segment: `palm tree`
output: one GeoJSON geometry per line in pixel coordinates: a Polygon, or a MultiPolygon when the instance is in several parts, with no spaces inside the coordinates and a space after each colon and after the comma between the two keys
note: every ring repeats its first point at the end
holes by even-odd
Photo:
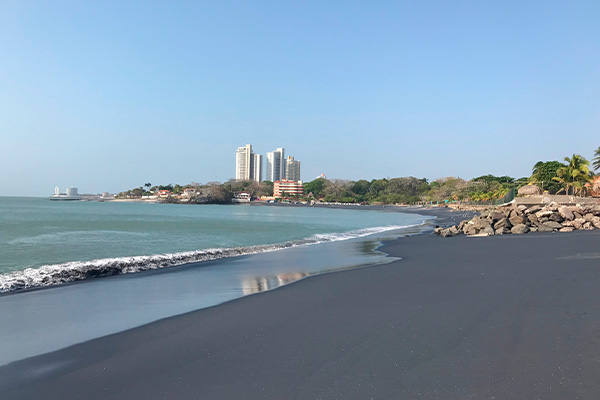
{"type": "Polygon", "coordinates": [[[594,159],[593,166],[595,170],[600,170],[600,147],[598,147],[595,151],[595,155],[594,159]]]}
{"type": "Polygon", "coordinates": [[[585,183],[589,182],[591,178],[589,167],[589,161],[580,155],[574,154],[571,158],[567,157],[563,158],[566,164],[557,169],[556,173],[557,177],[552,178],[566,186],[566,193],[569,194],[569,187],[573,187],[573,194],[576,194],[577,189],[582,190],[585,183]]]}

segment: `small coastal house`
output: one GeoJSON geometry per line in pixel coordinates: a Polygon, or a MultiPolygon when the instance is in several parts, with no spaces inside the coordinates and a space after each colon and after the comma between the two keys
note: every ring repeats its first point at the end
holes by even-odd
{"type": "Polygon", "coordinates": [[[160,190],[157,192],[157,196],[160,197],[164,197],[164,198],[168,197],[172,194],[171,191],[167,190],[160,190]]]}

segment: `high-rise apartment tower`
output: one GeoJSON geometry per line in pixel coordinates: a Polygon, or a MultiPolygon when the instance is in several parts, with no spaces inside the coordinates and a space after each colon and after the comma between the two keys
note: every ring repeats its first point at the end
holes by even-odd
{"type": "Polygon", "coordinates": [[[267,171],[266,180],[273,182],[280,180],[285,179],[285,148],[277,148],[275,151],[267,153],[267,171]]]}
{"type": "Polygon", "coordinates": [[[263,156],[259,154],[252,154],[252,174],[251,179],[257,182],[259,182],[263,181],[263,156]]]}
{"type": "Polygon", "coordinates": [[[251,180],[252,172],[252,145],[248,144],[243,147],[238,147],[236,153],[236,171],[235,180],[251,180]]]}
{"type": "Polygon", "coordinates": [[[262,155],[252,153],[252,146],[248,143],[245,147],[238,147],[236,154],[236,171],[235,180],[253,180],[259,182],[263,180],[263,159],[262,155]]]}
{"type": "Polygon", "coordinates": [[[296,160],[295,161],[293,156],[288,156],[285,163],[285,167],[286,171],[285,176],[287,180],[292,181],[299,181],[301,180],[300,173],[300,161],[296,160]]]}

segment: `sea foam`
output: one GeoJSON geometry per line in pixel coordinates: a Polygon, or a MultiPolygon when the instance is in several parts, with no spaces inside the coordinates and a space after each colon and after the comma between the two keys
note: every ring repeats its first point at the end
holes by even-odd
{"type": "Polygon", "coordinates": [[[339,233],[317,234],[306,239],[276,244],[229,248],[217,248],[166,254],[98,259],[89,261],[75,261],[52,265],[47,265],[35,268],[31,268],[0,275],[0,293],[4,293],[36,288],[47,287],[66,283],[104,277],[166,268],[180,265],[214,260],[232,257],[280,250],[291,247],[301,246],[352,239],[398,229],[407,228],[420,225],[414,225],[374,227],[339,233]]]}

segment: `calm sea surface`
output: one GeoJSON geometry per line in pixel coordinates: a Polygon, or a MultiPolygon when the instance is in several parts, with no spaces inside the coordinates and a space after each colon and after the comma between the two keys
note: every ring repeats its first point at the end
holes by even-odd
{"type": "Polygon", "coordinates": [[[251,206],[185,205],[103,202],[55,202],[40,198],[0,197],[0,274],[23,269],[76,261],[86,261],[110,258],[174,253],[215,248],[248,247],[306,240],[335,240],[350,236],[359,236],[364,228],[376,228],[382,230],[421,223],[424,218],[420,216],[389,212],[290,207],[255,207],[251,206]]]}

